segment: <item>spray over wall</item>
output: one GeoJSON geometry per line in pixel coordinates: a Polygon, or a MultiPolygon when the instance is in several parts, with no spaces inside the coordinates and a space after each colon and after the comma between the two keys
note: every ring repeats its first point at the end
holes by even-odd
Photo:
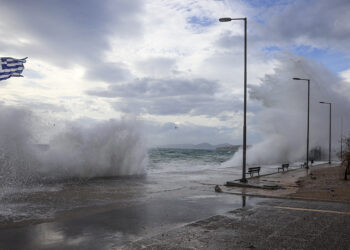
{"type": "MultiPolygon", "coordinates": [[[[301,161],[305,161],[306,157],[307,100],[307,81],[297,81],[291,79],[294,77],[311,79],[310,96],[310,150],[316,147],[321,147],[323,151],[328,153],[329,135],[329,106],[320,104],[319,101],[332,102],[332,157],[336,158],[336,153],[339,149],[341,116],[344,116],[344,125],[349,122],[348,118],[345,116],[346,112],[350,108],[348,95],[350,83],[345,82],[321,65],[313,61],[298,57],[284,56],[279,62],[273,73],[265,76],[259,85],[254,85],[249,87],[249,94],[250,100],[258,100],[264,108],[254,117],[256,125],[253,126],[248,123],[248,136],[250,128],[260,131],[263,135],[263,141],[254,145],[247,150],[247,164],[268,164],[301,161]]],[[[230,161],[225,164],[229,165],[240,166],[242,163],[242,152],[238,151],[230,161]]]]}
{"type": "Polygon", "coordinates": [[[27,109],[5,106],[0,106],[0,183],[1,187],[24,185],[38,182],[74,178],[83,178],[119,176],[144,174],[147,161],[147,151],[140,124],[134,119],[113,120],[89,123],[84,125],[78,122],[66,122],[60,130],[50,135],[51,128],[45,125],[40,119],[27,109]],[[49,145],[38,145],[43,134],[44,134],[49,145]]]}

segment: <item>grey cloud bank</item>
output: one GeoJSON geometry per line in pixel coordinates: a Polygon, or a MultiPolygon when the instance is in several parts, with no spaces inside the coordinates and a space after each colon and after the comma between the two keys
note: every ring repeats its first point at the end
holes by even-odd
{"type": "Polygon", "coordinates": [[[16,31],[16,35],[9,34],[3,30],[1,35],[0,42],[1,47],[15,54],[24,54],[32,58],[39,58],[50,61],[63,67],[69,67],[76,64],[81,64],[87,67],[87,76],[104,81],[113,82],[120,78],[118,72],[124,75],[126,71],[116,65],[110,64],[103,65],[105,62],[104,53],[110,49],[109,39],[114,34],[121,38],[125,39],[134,38],[142,34],[142,24],[137,17],[143,10],[143,6],[142,1],[137,0],[133,1],[122,0],[101,2],[92,0],[82,1],[61,1],[57,0],[49,1],[40,1],[30,0],[26,1],[16,0],[12,1],[4,0],[0,0],[1,7],[0,13],[3,19],[6,20],[6,30],[16,31]],[[18,34],[22,37],[29,40],[29,44],[24,43],[20,45],[8,43],[8,39],[12,39],[17,42],[18,34]]]}
{"type": "Polygon", "coordinates": [[[143,78],[130,83],[118,85],[110,85],[107,90],[94,90],[88,91],[88,95],[111,98],[121,98],[121,101],[112,102],[113,107],[124,112],[137,114],[144,113],[160,115],[188,114],[195,115],[217,116],[226,111],[239,110],[242,102],[238,97],[232,100],[226,97],[217,97],[216,95],[220,90],[220,85],[216,82],[203,79],[195,79],[191,80],[181,79],[163,79],[143,78]]]}

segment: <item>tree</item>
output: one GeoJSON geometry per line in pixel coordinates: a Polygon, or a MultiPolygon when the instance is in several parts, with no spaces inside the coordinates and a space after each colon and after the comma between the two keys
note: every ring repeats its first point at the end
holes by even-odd
{"type": "Polygon", "coordinates": [[[347,138],[343,138],[343,154],[342,165],[345,165],[346,167],[344,175],[344,180],[347,180],[347,177],[350,173],[350,137],[345,137],[347,138]]]}

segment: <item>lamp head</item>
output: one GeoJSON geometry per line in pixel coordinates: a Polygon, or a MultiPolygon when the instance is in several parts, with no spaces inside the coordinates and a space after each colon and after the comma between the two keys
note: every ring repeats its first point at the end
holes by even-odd
{"type": "Polygon", "coordinates": [[[232,21],[232,18],[226,17],[224,18],[220,18],[219,21],[222,22],[227,22],[232,21]]]}
{"type": "Polygon", "coordinates": [[[295,78],[297,77],[293,78],[293,80],[301,80],[301,78],[295,78]]]}

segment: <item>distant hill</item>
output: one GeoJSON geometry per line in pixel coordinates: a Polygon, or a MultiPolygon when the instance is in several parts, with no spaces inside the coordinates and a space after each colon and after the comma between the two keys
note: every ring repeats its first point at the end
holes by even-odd
{"type": "Polygon", "coordinates": [[[199,144],[171,144],[158,146],[159,148],[163,148],[190,149],[212,150],[239,150],[237,149],[241,146],[239,145],[232,145],[228,143],[214,145],[207,143],[201,143],[199,144]]]}

